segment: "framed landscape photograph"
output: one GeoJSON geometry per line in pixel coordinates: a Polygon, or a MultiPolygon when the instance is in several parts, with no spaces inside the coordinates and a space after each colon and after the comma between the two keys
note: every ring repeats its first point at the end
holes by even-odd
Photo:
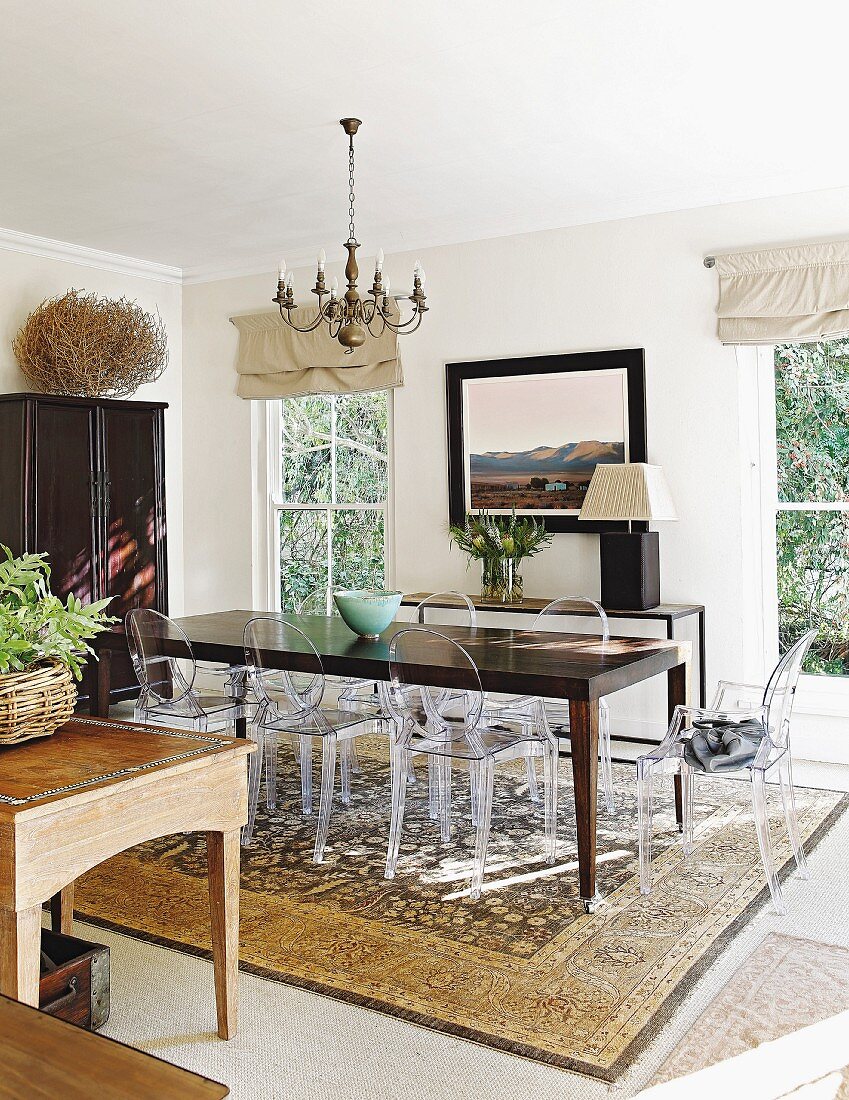
{"type": "Polygon", "coordinates": [[[646,462],[644,350],[626,350],[539,356],[446,364],[450,521],[461,525],[468,512],[516,513],[541,517],[550,531],[578,531],[627,530],[625,522],[578,522],[578,515],[593,471],[598,463],[646,462]]]}

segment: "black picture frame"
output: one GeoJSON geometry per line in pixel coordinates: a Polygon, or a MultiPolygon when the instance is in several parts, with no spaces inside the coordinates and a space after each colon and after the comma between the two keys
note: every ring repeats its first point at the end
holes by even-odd
{"type": "MultiPolygon", "coordinates": [[[[628,460],[632,462],[647,462],[645,390],[645,351],[638,348],[590,352],[538,355],[464,362],[446,362],[449,499],[449,515],[451,524],[463,524],[465,520],[465,455],[463,383],[472,379],[578,372],[620,370],[625,373],[628,411],[628,460]]],[[[558,515],[553,511],[542,509],[529,513],[543,520],[547,529],[553,532],[584,533],[628,530],[627,522],[603,522],[581,521],[574,515],[558,515]]],[[[633,523],[632,530],[648,530],[647,524],[633,523]]]]}

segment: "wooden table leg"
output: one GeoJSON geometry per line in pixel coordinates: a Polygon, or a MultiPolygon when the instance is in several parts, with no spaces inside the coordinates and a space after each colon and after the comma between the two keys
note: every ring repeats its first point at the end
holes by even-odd
{"type": "Polygon", "coordinates": [[[50,899],[51,925],[52,930],[67,935],[73,934],[73,913],[75,884],[71,883],[50,899]]]}
{"type": "Polygon", "coordinates": [[[19,911],[0,909],[0,993],[37,1008],[39,1003],[40,951],[41,941],[41,906],[19,911]]]}
{"type": "Polygon", "coordinates": [[[590,913],[599,897],[596,890],[596,834],[598,759],[598,736],[599,714],[598,701],[569,700],[570,733],[577,831],[580,895],[586,911],[590,913]]]}
{"type": "Polygon", "coordinates": [[[239,829],[227,833],[211,832],[206,833],[213,956],[218,1034],[223,1040],[235,1036],[237,1026],[238,982],[240,842],[239,829]]]}
{"type": "MultiPolygon", "coordinates": [[[[668,718],[671,723],[676,706],[681,705],[688,706],[690,689],[690,670],[689,661],[668,670],[667,674],[668,694],[668,718]]],[[[676,773],[674,777],[674,792],[676,820],[680,831],[683,827],[683,809],[681,779],[680,774],[676,773]]]]}

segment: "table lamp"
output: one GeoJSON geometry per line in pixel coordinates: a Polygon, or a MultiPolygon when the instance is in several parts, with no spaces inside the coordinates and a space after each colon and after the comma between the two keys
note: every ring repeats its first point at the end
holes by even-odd
{"type": "Polygon", "coordinates": [[[658,532],[632,532],[631,521],[677,520],[677,515],[662,467],[643,463],[598,464],[590,481],[578,520],[607,521],[628,521],[628,531],[600,533],[601,603],[606,608],[624,610],[643,610],[657,606],[660,601],[659,542],[658,532]]]}

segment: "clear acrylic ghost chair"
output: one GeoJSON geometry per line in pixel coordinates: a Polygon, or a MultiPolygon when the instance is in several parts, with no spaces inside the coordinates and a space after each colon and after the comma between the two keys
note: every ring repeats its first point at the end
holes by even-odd
{"type": "MultiPolygon", "coordinates": [[[[313,860],[316,864],[322,861],[327,838],[335,784],[337,745],[355,737],[375,732],[376,722],[384,733],[383,720],[321,705],[326,682],[320,657],[305,633],[295,625],[276,616],[256,616],[246,624],[244,634],[246,662],[252,667],[252,682],[259,704],[255,722],[267,776],[276,772],[278,732],[298,739],[303,815],[312,814],[312,748],[314,736],[322,741],[322,774],[318,821],[313,860]],[[294,669],[281,670],[273,665],[273,655],[281,650],[294,655],[294,669]]],[[[256,798],[245,830],[249,839],[252,833],[256,798]]],[[[343,752],[341,762],[344,771],[346,756],[343,752]]]]}
{"type": "MultiPolygon", "coordinates": [[[[134,719],[140,723],[183,726],[202,732],[229,726],[245,715],[244,701],[224,694],[203,694],[194,688],[198,667],[189,639],[179,626],[165,616],[151,609],[133,609],[126,616],[126,634],[132,663],[141,691],[135,705],[134,719]]],[[[218,670],[220,675],[231,676],[232,670],[226,668],[218,670]]]]}
{"type": "Polygon", "coordinates": [[[556,741],[531,724],[500,721],[497,727],[488,727],[483,716],[484,696],[477,667],[467,651],[456,641],[434,630],[419,626],[400,631],[391,641],[389,660],[391,682],[387,696],[392,718],[392,814],[385,875],[388,880],[395,876],[403,822],[409,753],[424,753],[434,762],[438,783],[440,828],[443,844],[450,841],[451,779],[453,764],[470,770],[476,844],[471,889],[472,900],[480,897],[490,826],[495,764],[535,756],[543,756],[545,769],[545,818],[547,863],[556,862],[556,822],[557,812],[556,741]],[[421,686],[424,671],[435,669],[444,670],[446,683],[441,687],[421,686]]]}
{"type": "Polygon", "coordinates": [[[790,720],[801,667],[817,632],[813,629],[797,641],[778,662],[765,687],[721,681],[711,708],[677,706],[666,737],[659,747],[637,761],[638,816],[641,893],[649,894],[651,886],[653,783],[656,776],[672,773],[681,775],[683,820],[682,835],[685,857],[693,852],[694,776],[701,771],[715,777],[746,770],[750,776],[755,825],[762,862],[776,913],[784,914],[786,909],[773,856],[766,799],[766,776],[775,768],[789,837],[800,878],[809,878],[796,812],[790,744],[790,720]],[[727,731],[733,739],[739,730],[755,749],[755,757],[735,766],[733,757],[718,761],[717,770],[708,770],[688,742],[701,730],[727,731]]]}
{"type": "MultiPolygon", "coordinates": [[[[552,734],[559,738],[568,739],[570,730],[569,700],[539,699],[528,696],[516,697],[488,695],[485,710],[491,715],[503,714],[515,717],[523,713],[533,720],[544,720],[552,734]]],[[[592,608],[599,619],[601,645],[607,644],[610,638],[609,621],[601,605],[591,598],[579,596],[565,596],[553,600],[542,609],[533,621],[531,629],[537,631],[556,630],[556,617],[568,616],[570,610],[592,608]]],[[[599,752],[601,771],[601,789],[607,810],[612,813],[614,809],[609,706],[602,698],[599,702],[599,752]]],[[[538,788],[534,760],[528,759],[528,779],[532,800],[538,801],[538,788]]]]}
{"type": "MultiPolygon", "coordinates": [[[[353,677],[327,676],[325,680],[336,688],[338,709],[359,714],[369,713],[376,718],[382,717],[378,696],[378,686],[377,681],[353,677]]],[[[314,589],[296,606],[297,615],[317,614],[339,615],[332,597],[332,590],[325,586],[314,589]]],[[[344,741],[341,746],[342,794],[344,804],[350,802],[350,773],[357,774],[361,772],[354,739],[344,741]]],[[[298,749],[296,740],[293,746],[297,758],[298,749]]]]}

